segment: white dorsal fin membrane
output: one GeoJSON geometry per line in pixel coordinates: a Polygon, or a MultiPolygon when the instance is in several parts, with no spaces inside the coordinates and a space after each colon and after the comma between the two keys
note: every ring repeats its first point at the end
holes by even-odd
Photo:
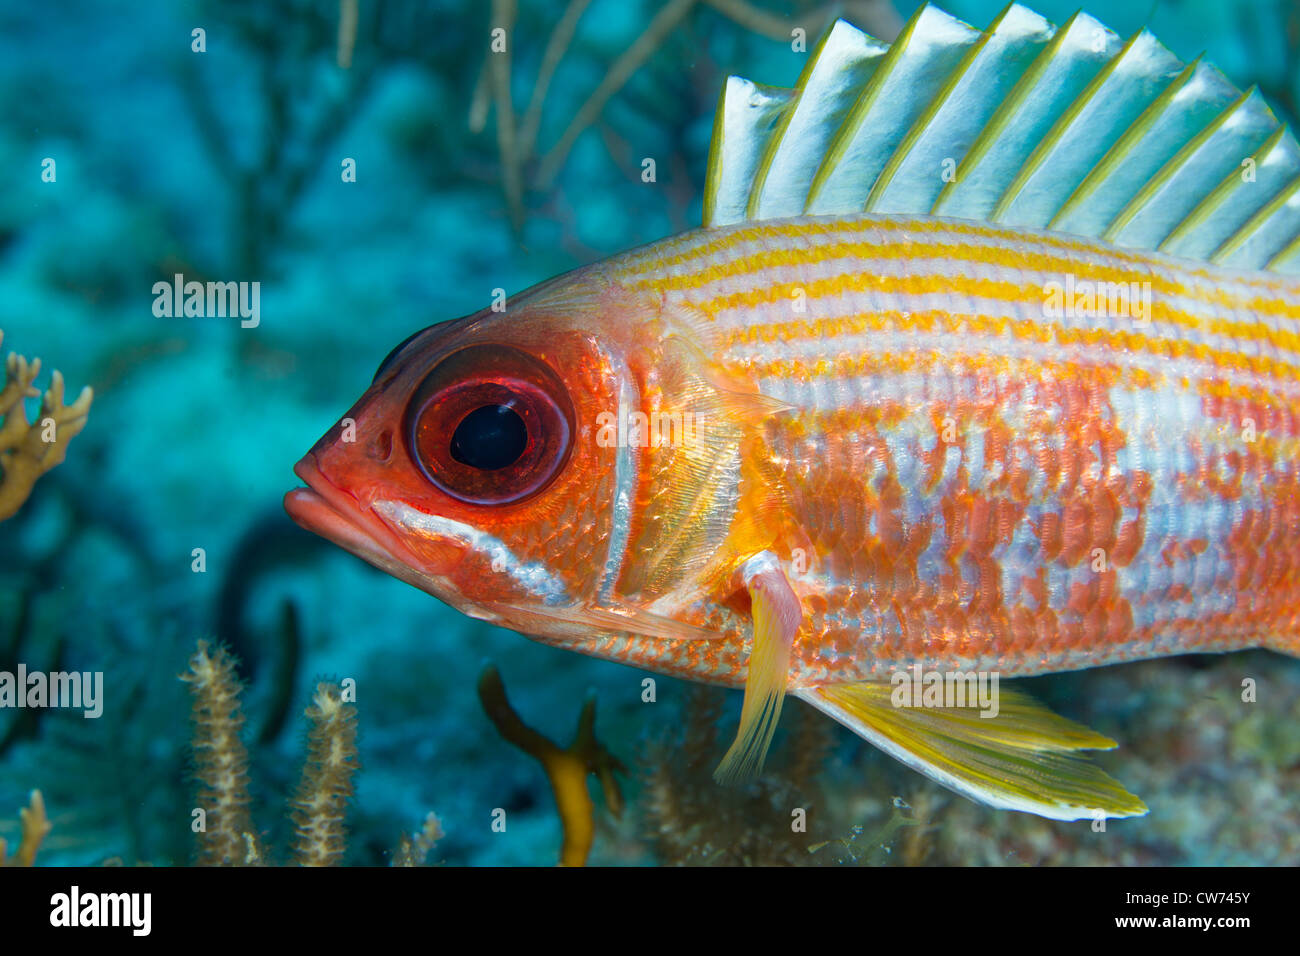
{"type": "Polygon", "coordinates": [[[743,78],[733,76],[728,78],[721,95],[713,130],[703,217],[705,225],[721,225],[745,220],[750,191],[768,143],[781,120],[784,110],[795,100],[794,91],[761,86],[743,78]]]}
{"type": "Polygon", "coordinates": [[[1063,113],[1003,195],[994,214],[995,221],[1018,226],[1047,227],[1075,190],[1182,69],[1182,64],[1145,30],[1134,36],[1063,113]]]}
{"type": "MultiPolygon", "coordinates": [[[[1168,239],[1180,224],[1185,222],[1204,197],[1200,191],[1205,182],[1219,182],[1241,171],[1240,157],[1251,156],[1276,132],[1281,131],[1276,119],[1254,88],[1240,97],[1156,173],[1114,220],[1103,237],[1118,244],[1141,248],[1156,248],[1168,239]]],[[[1213,251],[1215,244],[1204,250],[1204,256],[1213,251]]]]}
{"type": "Polygon", "coordinates": [[[1051,221],[1049,229],[1093,235],[1104,233],[1140,190],[1199,133],[1216,120],[1239,96],[1238,91],[1212,66],[1199,62],[1187,65],[1146,110],[1119,138],[1051,221]]]}
{"type": "Polygon", "coordinates": [[[874,183],[915,122],[943,90],[949,76],[982,34],[933,6],[922,7],[904,29],[863,89],[836,135],[812,183],[804,209],[811,214],[828,214],[863,210],[874,183]]]}
{"type": "Polygon", "coordinates": [[[1013,5],[977,40],[890,159],[874,185],[866,203],[867,212],[905,212],[934,203],[947,183],[955,180],[957,159],[964,156],[991,118],[995,110],[1051,39],[1055,29],[1049,22],[1029,9],[1013,5]]]}
{"type": "Polygon", "coordinates": [[[767,219],[801,215],[814,176],[859,91],[888,51],[890,45],[881,43],[840,19],[832,27],[813,56],[796,86],[796,101],[771,139],[754,182],[748,205],[748,218],[767,219]]]}
{"type": "Polygon", "coordinates": [[[979,220],[991,220],[1001,197],[1061,115],[1082,92],[1121,47],[1118,37],[1098,22],[1082,12],[1054,33],[1050,43],[1001,102],[959,166],[955,182],[948,184],[930,210],[933,214],[979,220]]]}
{"type": "Polygon", "coordinates": [[[1278,126],[1256,152],[1245,154],[1234,162],[1224,178],[1173,231],[1160,247],[1161,251],[1180,256],[1209,259],[1255,216],[1300,173],[1300,147],[1283,126],[1278,126]]]}
{"type": "Polygon", "coordinates": [[[1237,268],[1251,268],[1261,261],[1267,264],[1284,257],[1300,233],[1300,176],[1286,184],[1271,201],[1226,241],[1211,258],[1215,263],[1237,268]]]}
{"type": "Polygon", "coordinates": [[[892,46],[883,45],[840,20],[817,47],[793,91],[764,88],[735,77],[728,79],[715,125],[705,202],[705,226],[795,216],[877,213],[932,215],[1052,230],[1244,268],[1300,274],[1300,147],[1254,90],[1242,94],[1208,63],[1184,64],[1144,30],[1126,42],[1082,12],[1058,29],[1025,7],[1013,4],[986,31],[978,31],[928,4],[917,11],[892,46]]]}

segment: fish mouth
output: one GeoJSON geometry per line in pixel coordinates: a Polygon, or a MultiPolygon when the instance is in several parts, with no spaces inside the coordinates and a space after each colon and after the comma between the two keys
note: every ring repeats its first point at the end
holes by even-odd
{"type": "Polygon", "coordinates": [[[320,471],[314,453],[308,452],[294,467],[294,472],[308,487],[291,489],[284,496],[283,505],[290,518],[305,529],[328,540],[379,569],[422,590],[430,591],[430,579],[416,568],[418,559],[405,548],[390,528],[377,517],[367,513],[353,496],[334,485],[320,471]]]}

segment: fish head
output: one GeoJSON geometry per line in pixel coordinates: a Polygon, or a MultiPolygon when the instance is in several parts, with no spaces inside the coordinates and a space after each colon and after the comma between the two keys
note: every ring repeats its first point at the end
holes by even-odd
{"type": "Polygon", "coordinates": [[[307,486],[287,493],[284,506],[294,520],[390,574],[428,592],[469,615],[530,633],[561,627],[545,609],[582,605],[598,589],[613,521],[617,450],[595,440],[599,415],[615,407],[627,387],[626,347],[607,318],[646,307],[607,283],[564,277],[521,296],[504,311],[487,310],[419,331],[390,354],[363,395],[296,465],[295,472],[307,486]]]}

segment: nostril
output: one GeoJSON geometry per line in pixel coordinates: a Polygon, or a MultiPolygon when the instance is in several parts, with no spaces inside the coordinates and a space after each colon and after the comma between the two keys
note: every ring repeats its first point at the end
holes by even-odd
{"type": "Polygon", "coordinates": [[[388,463],[392,454],[392,433],[390,429],[384,429],[375,436],[370,443],[367,452],[369,457],[382,463],[388,463]]]}

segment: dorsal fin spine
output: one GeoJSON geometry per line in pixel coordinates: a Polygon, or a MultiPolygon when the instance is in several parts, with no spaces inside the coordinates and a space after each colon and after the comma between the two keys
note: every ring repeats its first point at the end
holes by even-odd
{"type": "Polygon", "coordinates": [[[924,3],[908,21],[859,95],[840,128],[813,178],[805,204],[805,211],[810,208],[833,171],[843,157],[845,151],[884,85],[884,80],[905,51],[907,44],[929,5],[924,3]]]}
{"type": "MultiPolygon", "coordinates": [[[[724,139],[725,113],[725,104],[728,83],[724,83],[719,93],[711,134],[709,151],[706,170],[706,183],[716,184],[721,177],[722,157],[722,144],[724,139]]],[[[716,211],[717,193],[715,188],[705,188],[703,200],[702,225],[708,226],[716,219],[716,211]]]]}
{"type": "Polygon", "coordinates": [[[917,118],[878,176],[865,201],[864,211],[872,211],[923,132],[946,103],[986,46],[992,38],[998,24],[1015,5],[1010,4],[996,22],[983,32],[962,58],[958,65],[946,80],[941,93],[930,102],[917,118]]]}
{"type": "Polygon", "coordinates": [[[778,150],[793,119],[800,100],[821,55],[832,35],[832,30],[827,30],[818,43],[796,82],[796,93],[791,106],[782,116],[768,143],[760,162],[748,200],[746,209],[747,217],[756,218],[766,182],[778,150]]]}
{"type": "Polygon", "coordinates": [[[1253,215],[1235,232],[1225,240],[1209,259],[1212,263],[1223,264],[1247,241],[1253,236],[1258,229],[1300,192],[1300,175],[1297,175],[1267,203],[1253,215]]]}
{"type": "MultiPolygon", "coordinates": [[[[1133,219],[1165,184],[1212,136],[1226,125],[1250,100],[1257,88],[1253,85],[1224,109],[1214,121],[1193,137],[1172,157],[1162,167],[1148,182],[1144,184],[1112,221],[1101,237],[1111,242],[1133,219]]],[[[1182,223],[1178,223],[1168,235],[1172,235],[1182,223]]]]}
{"type": "Polygon", "coordinates": [[[1054,229],[1064,218],[1075,210],[1100,188],[1117,164],[1124,161],[1127,156],[1141,141],[1155,119],[1162,114],[1177,94],[1193,78],[1200,61],[1198,57],[1188,64],[1144,110],[1140,115],[1101,158],[1047,224],[1047,228],[1054,229]]]}
{"type": "Polygon", "coordinates": [[[1003,220],[1012,204],[1032,176],[1045,161],[1064,131],[1068,129],[1130,52],[1147,31],[1142,29],[1132,36],[1117,54],[1108,61],[1056,121],[1050,130],[1023,165],[1017,175],[1001,196],[992,216],[993,220],[1003,220]]]}
{"type": "MultiPolygon", "coordinates": [[[[1169,247],[1175,246],[1211,217],[1229,198],[1242,183],[1240,169],[1234,169],[1210,192],[1166,238],[1158,247],[1158,251],[1169,251],[1169,247]]],[[[1283,139],[1288,128],[1281,124],[1263,145],[1256,152],[1266,156],[1279,146],[1283,139]]]]}
{"type": "Polygon", "coordinates": [[[931,208],[931,214],[938,214],[964,176],[965,171],[979,163],[987,152],[998,140],[1000,135],[1016,117],[1018,106],[1036,86],[1040,78],[1059,51],[1073,25],[1083,13],[1079,11],[1055,32],[1048,44],[1029,67],[964,156],[959,162],[954,179],[945,186],[931,208]]]}

